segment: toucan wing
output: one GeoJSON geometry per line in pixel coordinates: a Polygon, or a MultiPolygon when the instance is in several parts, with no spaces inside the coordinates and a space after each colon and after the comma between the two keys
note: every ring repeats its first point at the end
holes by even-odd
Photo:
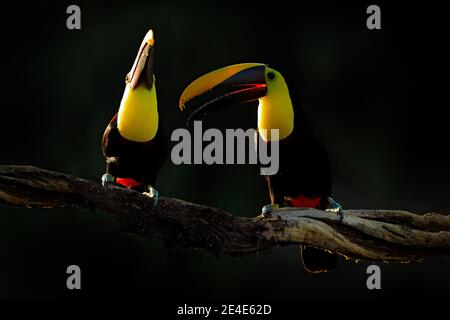
{"type": "Polygon", "coordinates": [[[107,163],[114,161],[118,155],[117,151],[118,135],[119,135],[117,125],[117,113],[111,120],[105,130],[102,139],[102,146],[103,154],[106,159],[107,163]]]}

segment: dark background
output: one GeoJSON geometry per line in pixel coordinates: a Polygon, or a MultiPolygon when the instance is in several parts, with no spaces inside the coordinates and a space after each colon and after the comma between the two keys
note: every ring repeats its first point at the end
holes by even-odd
{"type": "MultiPolygon", "coordinates": [[[[30,164],[99,181],[104,169],[100,145],[102,133],[109,120],[118,109],[124,86],[124,76],[130,69],[143,36],[150,27],[154,29],[156,41],[156,72],[160,118],[168,137],[174,128],[184,126],[185,115],[177,109],[178,98],[184,87],[197,76],[219,67],[242,62],[263,62],[295,79],[302,106],[328,148],[333,168],[334,197],[347,208],[405,209],[415,212],[445,211],[450,208],[450,183],[449,145],[443,127],[445,107],[436,101],[433,93],[435,60],[432,11],[423,4],[419,7],[406,4],[391,5],[379,3],[382,11],[382,30],[367,30],[365,9],[372,3],[350,4],[323,2],[287,4],[281,1],[241,2],[157,2],[148,0],[139,2],[101,3],[79,3],[82,14],[82,30],[73,32],[66,29],[67,3],[15,4],[1,5],[2,54],[2,101],[0,105],[0,164],[30,164]]],[[[269,254],[242,258],[218,257],[196,251],[178,251],[167,247],[157,239],[146,239],[121,232],[117,220],[105,213],[70,209],[21,209],[0,205],[0,298],[135,298],[214,301],[237,299],[257,301],[297,299],[444,298],[450,295],[450,257],[431,258],[422,263],[404,264],[382,264],[382,290],[374,292],[366,289],[366,262],[343,262],[335,272],[313,277],[300,267],[297,247],[276,248],[269,254]],[[82,291],[66,290],[66,266],[78,264],[82,271],[82,291]]],[[[158,179],[157,186],[162,194],[222,208],[237,215],[253,216],[269,201],[265,185],[255,166],[174,166],[169,159],[158,179]]],[[[228,108],[211,115],[203,127],[253,127],[257,123],[255,106],[228,108]]]]}

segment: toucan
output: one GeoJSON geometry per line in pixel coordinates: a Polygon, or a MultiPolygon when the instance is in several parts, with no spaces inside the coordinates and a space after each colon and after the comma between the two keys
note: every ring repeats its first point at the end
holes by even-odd
{"type": "Polygon", "coordinates": [[[157,175],[164,163],[167,152],[167,144],[161,133],[159,122],[153,60],[154,52],[154,38],[153,31],[149,30],[143,40],[131,70],[125,77],[125,88],[118,112],[110,121],[104,132],[102,142],[102,148],[106,163],[106,173],[101,177],[104,188],[111,184],[116,184],[142,192],[152,198],[155,206],[157,205],[159,193],[154,187],[157,175]]]}
{"type": "MultiPolygon", "coordinates": [[[[249,102],[258,100],[257,125],[261,143],[269,144],[272,139],[270,129],[278,129],[279,157],[279,170],[275,175],[265,176],[268,186],[271,204],[263,207],[263,213],[269,213],[280,206],[299,207],[308,207],[334,211],[342,214],[341,207],[331,196],[331,170],[327,152],[323,144],[309,123],[294,93],[281,73],[261,63],[242,63],[221,68],[206,74],[200,77],[187,86],[180,97],[179,106],[181,110],[190,109],[188,121],[210,110],[223,106],[249,102]]],[[[337,256],[318,248],[301,246],[301,259],[306,270],[313,273],[318,273],[334,269],[337,265],[337,256]]]]}

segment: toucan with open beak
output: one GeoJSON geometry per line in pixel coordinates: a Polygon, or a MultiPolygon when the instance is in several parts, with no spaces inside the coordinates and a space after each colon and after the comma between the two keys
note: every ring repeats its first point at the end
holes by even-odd
{"type": "Polygon", "coordinates": [[[153,31],[149,30],[142,42],[138,54],[130,71],[125,77],[125,88],[118,112],[109,123],[103,135],[102,148],[106,163],[106,172],[102,177],[102,183],[104,187],[114,183],[129,188],[142,192],[152,198],[156,207],[159,193],[154,187],[157,175],[165,160],[167,153],[167,145],[159,127],[159,120],[153,61],[154,49],[154,41],[153,31]]]}
{"type": "MultiPolygon", "coordinates": [[[[341,206],[331,198],[331,171],[328,155],[324,146],[308,122],[293,93],[281,73],[261,63],[244,63],[225,67],[202,76],[194,81],[185,89],[180,98],[179,106],[182,111],[186,108],[191,110],[188,121],[200,114],[219,107],[258,100],[257,127],[262,143],[269,143],[272,139],[270,129],[279,129],[279,170],[275,175],[265,176],[270,194],[271,204],[263,207],[263,213],[267,213],[281,206],[298,207],[308,207],[334,211],[342,215],[341,206]]],[[[334,269],[337,264],[337,256],[317,248],[301,246],[301,255],[303,264],[306,270],[313,273],[317,273],[334,269]]]]}

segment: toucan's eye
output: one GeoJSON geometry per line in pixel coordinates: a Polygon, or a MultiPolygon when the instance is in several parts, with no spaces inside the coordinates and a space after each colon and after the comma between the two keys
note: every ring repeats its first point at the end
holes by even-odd
{"type": "Polygon", "coordinates": [[[125,78],[125,83],[128,84],[130,82],[128,73],[125,78]]]}
{"type": "Polygon", "coordinates": [[[273,79],[275,78],[275,74],[273,72],[269,72],[267,75],[268,79],[272,80],[273,79]]]}

